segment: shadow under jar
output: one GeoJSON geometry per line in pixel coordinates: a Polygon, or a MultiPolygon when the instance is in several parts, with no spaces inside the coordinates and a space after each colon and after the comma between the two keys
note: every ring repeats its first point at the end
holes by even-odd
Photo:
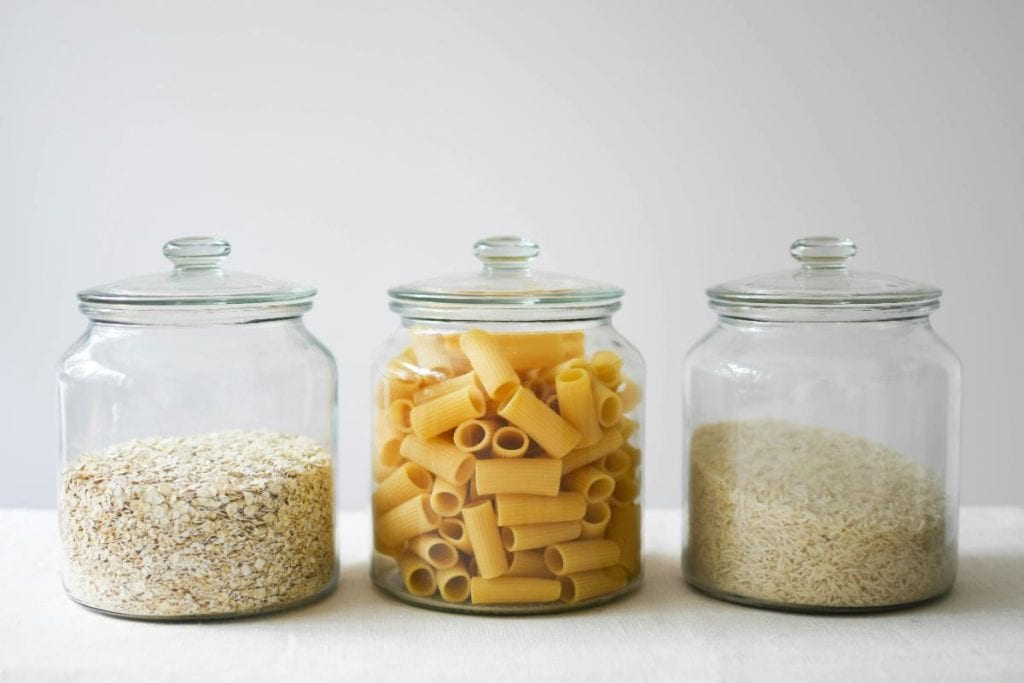
{"type": "Polygon", "coordinates": [[[221,263],[231,250],[227,242],[211,238],[182,238],[166,243],[163,253],[175,264],[170,272],[133,278],[80,292],[81,309],[90,320],[86,333],[66,352],[57,369],[62,426],[59,504],[63,583],[70,597],[85,606],[117,616],[151,619],[207,619],[243,616],[293,607],[327,594],[336,584],[337,568],[333,532],[333,454],[335,449],[336,367],[330,352],[303,326],[302,315],[311,307],[315,289],[258,276],[222,270],[221,263]]]}
{"type": "Polygon", "coordinates": [[[480,273],[446,276],[390,289],[391,306],[402,318],[402,328],[387,341],[373,371],[372,499],[375,547],[371,571],[375,585],[396,598],[420,606],[458,612],[500,614],[558,612],[607,602],[637,587],[641,579],[641,473],[643,361],[638,352],[611,326],[611,314],[620,307],[621,288],[565,275],[532,271],[531,262],[540,252],[536,244],[516,237],[481,239],[473,248],[484,267],[480,273]]]}
{"type": "Polygon", "coordinates": [[[801,269],[729,282],[707,290],[719,324],[690,350],[684,368],[685,427],[689,461],[689,541],[683,557],[687,582],[714,597],[752,605],[803,611],[840,612],[881,610],[916,604],[942,595],[951,588],[956,572],[961,374],[958,358],[930,327],[929,314],[938,307],[939,289],[883,274],[847,270],[847,260],[857,252],[852,242],[839,238],[817,237],[798,240],[790,248],[801,269]]]}

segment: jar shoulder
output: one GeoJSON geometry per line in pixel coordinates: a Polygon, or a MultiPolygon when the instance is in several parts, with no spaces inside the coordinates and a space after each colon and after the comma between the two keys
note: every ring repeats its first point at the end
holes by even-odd
{"type": "Polygon", "coordinates": [[[838,366],[845,362],[859,365],[873,360],[943,367],[951,374],[959,376],[961,363],[954,350],[927,322],[905,323],[886,322],[882,324],[844,323],[770,324],[718,324],[707,332],[687,353],[685,367],[690,370],[710,365],[761,366],[798,361],[802,367],[825,365],[838,366]]]}
{"type": "Polygon", "coordinates": [[[65,352],[58,361],[56,370],[59,379],[83,379],[108,375],[113,371],[127,376],[136,370],[180,372],[218,367],[237,368],[247,365],[274,366],[309,366],[336,374],[336,361],[327,346],[307,329],[300,319],[289,321],[198,327],[103,325],[92,324],[65,352]]]}

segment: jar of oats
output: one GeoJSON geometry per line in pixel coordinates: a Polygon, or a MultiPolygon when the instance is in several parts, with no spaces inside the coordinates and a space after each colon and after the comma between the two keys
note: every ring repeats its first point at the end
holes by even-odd
{"type": "Polygon", "coordinates": [[[69,596],[84,606],[113,615],[149,619],[211,619],[258,614],[308,603],[330,592],[338,577],[333,532],[332,460],[335,447],[336,367],[330,352],[305,327],[302,315],[311,308],[314,288],[223,269],[231,246],[220,238],[192,237],[169,241],[162,250],[173,266],[166,271],[87,289],[77,296],[89,327],[60,360],[57,377],[61,412],[61,454],[59,504],[63,583],[69,596]]]}
{"type": "Polygon", "coordinates": [[[747,277],[710,288],[707,293],[718,318],[713,329],[688,352],[684,367],[684,411],[689,464],[689,536],[685,556],[686,579],[703,593],[734,602],[781,609],[820,612],[872,611],[913,605],[941,596],[951,588],[956,574],[961,373],[957,356],[930,325],[942,293],[937,288],[891,275],[855,269],[849,265],[857,250],[852,240],[834,237],[807,237],[792,243],[791,254],[799,264],[797,269],[747,277]]]}
{"type": "Polygon", "coordinates": [[[391,288],[391,305],[403,324],[386,343],[373,372],[372,501],[375,543],[371,572],[378,588],[407,603],[457,612],[515,614],[563,611],[601,604],[635,590],[642,578],[640,543],[644,364],[640,355],[610,323],[624,293],[619,287],[572,276],[532,269],[540,248],[534,243],[517,237],[496,237],[478,241],[473,249],[483,266],[479,272],[444,276],[391,288]]]}

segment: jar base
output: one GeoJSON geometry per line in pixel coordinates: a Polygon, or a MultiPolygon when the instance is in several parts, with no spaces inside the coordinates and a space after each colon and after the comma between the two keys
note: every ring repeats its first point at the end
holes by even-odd
{"type": "Polygon", "coordinates": [[[106,616],[129,620],[177,623],[209,621],[222,621],[257,617],[302,608],[313,604],[329,596],[337,589],[340,571],[339,563],[335,562],[331,577],[327,583],[318,591],[302,598],[282,603],[276,603],[259,609],[242,612],[178,615],[157,615],[135,614],[114,611],[95,606],[80,600],[64,587],[66,595],[78,605],[86,609],[106,616]]]}
{"type": "Polygon", "coordinates": [[[684,581],[695,590],[712,598],[753,608],[804,614],[848,614],[852,615],[885,612],[912,608],[940,600],[949,594],[953,587],[952,583],[933,595],[926,598],[901,603],[865,606],[843,606],[809,605],[774,602],[719,590],[705,586],[687,576],[684,581]]]}
{"type": "Polygon", "coordinates": [[[436,597],[423,597],[412,595],[406,590],[396,569],[390,569],[383,572],[376,572],[371,568],[371,579],[378,590],[387,597],[391,597],[411,606],[443,612],[481,616],[529,616],[571,612],[599,606],[614,602],[631,594],[639,589],[642,583],[642,573],[620,590],[576,603],[559,602],[515,604],[492,604],[480,605],[469,602],[455,603],[448,603],[436,597]]]}

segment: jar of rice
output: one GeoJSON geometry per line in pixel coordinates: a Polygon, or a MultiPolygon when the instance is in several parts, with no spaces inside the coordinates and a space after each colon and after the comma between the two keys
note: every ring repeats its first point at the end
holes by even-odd
{"type": "Polygon", "coordinates": [[[160,273],[135,277],[79,292],[80,309],[89,319],[88,329],[61,358],[57,374],[62,429],[58,513],[62,546],[61,573],[68,596],[84,606],[112,615],[153,620],[210,619],[252,615],[301,605],[328,594],[337,582],[333,520],[333,468],[337,373],[333,357],[302,323],[316,291],[309,287],[222,268],[231,246],[216,238],[190,237],[168,241],[163,252],[174,266],[160,273]]]}
{"type": "Polygon", "coordinates": [[[689,464],[689,529],[683,568],[689,584],[714,597],[746,604],[792,610],[835,612],[879,610],[913,605],[944,595],[953,585],[956,569],[961,371],[956,355],[931,327],[929,315],[939,306],[940,289],[896,277],[846,268],[857,247],[848,238],[814,237],[797,240],[790,249],[800,269],[745,278],[710,288],[707,293],[718,324],[688,352],[684,369],[685,425],[689,464]]]}

